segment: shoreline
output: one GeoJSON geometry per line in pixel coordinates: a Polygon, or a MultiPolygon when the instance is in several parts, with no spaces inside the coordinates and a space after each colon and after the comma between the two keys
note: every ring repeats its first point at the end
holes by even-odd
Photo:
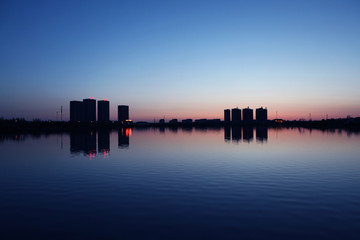
{"type": "Polygon", "coordinates": [[[254,128],[262,127],[269,128],[301,128],[325,130],[338,129],[348,130],[351,132],[360,132],[360,117],[355,118],[334,119],[315,121],[283,121],[280,123],[273,120],[269,120],[265,122],[259,122],[255,121],[235,123],[227,123],[220,121],[215,122],[210,120],[210,121],[186,123],[157,123],[139,122],[128,124],[121,124],[117,122],[110,122],[102,123],[98,122],[88,123],[80,123],[48,121],[28,121],[16,119],[8,120],[0,120],[0,134],[13,133],[57,133],[86,130],[115,130],[125,128],[133,128],[137,129],[144,128],[203,128],[225,128],[229,127],[254,128]]]}

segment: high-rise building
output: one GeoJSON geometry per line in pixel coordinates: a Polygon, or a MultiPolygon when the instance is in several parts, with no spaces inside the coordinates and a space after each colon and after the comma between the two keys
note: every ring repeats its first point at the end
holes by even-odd
{"type": "Polygon", "coordinates": [[[253,109],[251,109],[248,107],[246,108],[244,108],[243,111],[243,121],[253,121],[253,109]]]}
{"type": "Polygon", "coordinates": [[[98,122],[108,122],[109,120],[109,101],[106,99],[102,100],[99,100],[98,103],[98,122]]]}
{"type": "Polygon", "coordinates": [[[261,108],[257,108],[256,111],[256,120],[260,122],[264,122],[267,121],[267,109],[262,107],[261,108]]]}
{"type": "Polygon", "coordinates": [[[241,121],[241,109],[237,108],[233,108],[231,113],[232,117],[232,123],[240,123],[241,121]]]}
{"type": "Polygon", "coordinates": [[[96,120],[96,102],[95,98],[89,98],[87,99],[83,99],[84,107],[84,120],[87,122],[95,122],[96,120]]]}
{"type": "Polygon", "coordinates": [[[70,121],[73,122],[79,122],[84,121],[84,103],[81,101],[70,101],[70,121]]]}
{"type": "Polygon", "coordinates": [[[181,121],[183,122],[181,123],[186,123],[184,124],[188,123],[192,123],[193,122],[192,119],[185,119],[181,121]]]}
{"type": "Polygon", "coordinates": [[[226,123],[230,123],[230,109],[225,109],[224,112],[224,122],[226,123]]]}
{"type": "Polygon", "coordinates": [[[119,123],[125,123],[127,119],[128,121],[129,119],[129,106],[125,105],[119,105],[118,108],[118,119],[119,123]]]}
{"type": "Polygon", "coordinates": [[[172,119],[168,122],[171,124],[177,124],[178,123],[178,119],[172,119]]]}

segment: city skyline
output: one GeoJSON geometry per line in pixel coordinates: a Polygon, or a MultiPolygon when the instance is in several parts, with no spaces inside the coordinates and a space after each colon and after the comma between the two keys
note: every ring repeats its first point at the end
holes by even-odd
{"type": "Polygon", "coordinates": [[[110,120],[117,120],[117,104],[131,105],[131,115],[133,121],[150,121],[161,119],[180,119],[223,118],[223,109],[250,106],[255,109],[264,106],[268,107],[268,119],[281,118],[288,120],[309,119],[344,118],[348,116],[360,117],[360,50],[358,46],[360,39],[360,3],[356,1],[305,1],[299,2],[277,1],[205,1],[108,2],[104,3],[96,1],[77,2],[57,1],[5,1],[1,3],[0,22],[0,77],[2,84],[0,91],[0,117],[51,120],[57,120],[57,113],[63,105],[63,120],[69,120],[69,109],[68,102],[79,96],[83,98],[91,96],[97,99],[108,99],[115,104],[110,105],[110,120]]]}
{"type": "MultiPolygon", "coordinates": [[[[118,116],[116,120],[109,119],[110,113],[110,103],[109,99],[98,100],[93,97],[83,99],[83,101],[75,100],[70,101],[69,122],[101,122],[103,123],[111,121],[118,122],[124,124],[132,122],[129,112],[129,105],[117,105],[117,116],[118,116]],[[95,106],[97,101],[97,107],[95,106]]],[[[242,110],[237,107],[232,109],[230,114],[230,109],[224,109],[224,114],[223,119],[209,119],[205,118],[199,119],[194,119],[195,123],[197,121],[209,120],[222,121],[226,123],[238,124],[243,122],[245,123],[250,121],[265,122],[268,120],[268,111],[266,107],[256,108],[255,117],[253,109],[248,106],[247,107],[242,109],[242,110]],[[243,115],[240,114],[243,109],[243,115]]],[[[180,119],[174,118],[170,120],[169,119],[168,123],[176,123],[177,125],[179,119],[182,123],[191,121],[192,123],[193,119],[180,119]]],[[[164,123],[165,123],[167,119],[163,118],[158,121],[164,123]]]]}

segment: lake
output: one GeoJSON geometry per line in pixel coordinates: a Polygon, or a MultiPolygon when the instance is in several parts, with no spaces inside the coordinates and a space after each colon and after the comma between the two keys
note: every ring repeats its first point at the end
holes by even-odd
{"type": "Polygon", "coordinates": [[[341,130],[313,130],[298,128],[291,129],[271,128],[236,128],[158,128],[87,131],[45,135],[8,135],[0,137],[0,209],[1,239],[271,239],[360,239],[360,134],[341,130]]]}

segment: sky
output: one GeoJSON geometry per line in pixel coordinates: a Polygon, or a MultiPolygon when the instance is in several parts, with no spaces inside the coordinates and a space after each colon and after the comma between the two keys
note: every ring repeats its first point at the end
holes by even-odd
{"type": "Polygon", "coordinates": [[[93,97],[99,100],[106,98],[110,100],[110,119],[117,120],[117,105],[130,105],[130,118],[136,121],[149,121],[176,118],[223,118],[224,108],[267,107],[270,120],[276,117],[290,120],[302,118],[308,119],[311,113],[312,119],[334,118],[360,115],[360,1],[332,0],[276,1],[198,1],[194,0],[164,1],[70,1],[64,0],[38,1],[0,0],[0,117],[7,118],[22,117],[26,119],[56,120],[56,114],[63,105],[63,120],[69,120],[69,101],[93,97]]]}

